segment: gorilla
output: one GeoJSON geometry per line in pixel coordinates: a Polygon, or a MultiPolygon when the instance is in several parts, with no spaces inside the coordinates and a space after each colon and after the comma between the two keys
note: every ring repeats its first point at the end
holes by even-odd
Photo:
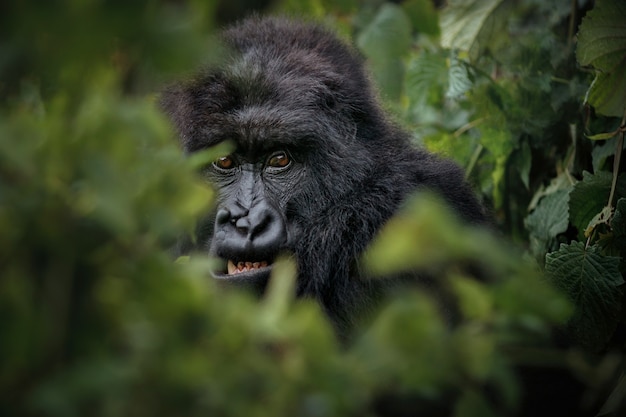
{"type": "Polygon", "coordinates": [[[195,243],[182,244],[179,251],[202,250],[223,261],[223,268],[213,272],[216,279],[235,284],[243,284],[262,292],[278,254],[294,256],[298,267],[297,296],[317,299],[340,334],[345,334],[383,293],[383,283],[400,279],[370,280],[359,259],[373,238],[410,195],[421,190],[429,190],[440,195],[464,222],[478,224],[487,222],[485,210],[465,181],[463,171],[455,164],[412,145],[410,134],[397,126],[384,113],[368,78],[363,60],[356,51],[320,25],[278,17],[255,16],[224,30],[221,37],[228,55],[221,64],[206,69],[191,79],[169,86],[162,94],[161,105],[173,122],[185,152],[190,153],[214,147],[223,142],[231,143],[232,152],[223,155],[204,168],[203,174],[219,192],[215,211],[199,224],[195,243]]]}

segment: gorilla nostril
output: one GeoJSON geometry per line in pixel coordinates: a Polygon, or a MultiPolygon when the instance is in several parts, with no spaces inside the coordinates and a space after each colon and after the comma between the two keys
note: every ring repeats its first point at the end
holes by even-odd
{"type": "Polygon", "coordinates": [[[232,220],[231,219],[231,214],[229,210],[223,208],[219,210],[218,211],[216,215],[216,220],[218,224],[225,224],[232,220]]]}

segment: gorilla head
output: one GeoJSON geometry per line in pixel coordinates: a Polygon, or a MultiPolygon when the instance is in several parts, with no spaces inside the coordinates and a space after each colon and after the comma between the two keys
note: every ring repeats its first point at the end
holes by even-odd
{"type": "Polygon", "coordinates": [[[340,331],[349,327],[356,314],[372,303],[381,290],[375,282],[364,278],[358,259],[370,241],[410,193],[426,188],[440,194],[465,221],[482,223],[485,212],[464,181],[462,171],[454,164],[411,146],[409,135],[389,122],[376,99],[359,56],[331,33],[317,25],[280,18],[262,18],[254,17],[226,30],[222,36],[230,54],[222,65],[207,69],[192,80],[172,86],[163,93],[162,105],[177,127],[182,145],[187,152],[202,150],[226,141],[233,145],[233,152],[220,157],[204,169],[206,177],[220,190],[215,213],[198,227],[197,248],[223,260],[224,268],[215,272],[215,277],[229,282],[251,284],[260,289],[264,287],[275,259],[281,252],[293,255],[297,261],[299,273],[297,287],[298,295],[317,298],[340,331]]]}

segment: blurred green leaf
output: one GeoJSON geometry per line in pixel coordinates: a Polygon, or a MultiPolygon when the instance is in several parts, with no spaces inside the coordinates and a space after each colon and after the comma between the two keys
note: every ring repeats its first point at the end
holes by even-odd
{"type": "Polygon", "coordinates": [[[602,133],[589,136],[587,136],[588,139],[593,140],[605,140],[610,139],[616,136],[617,133],[615,132],[609,132],[607,133],[602,133]]]}
{"type": "Polygon", "coordinates": [[[378,85],[389,98],[398,98],[402,88],[402,81],[404,77],[404,67],[401,59],[408,51],[411,44],[411,27],[409,19],[403,9],[390,3],[384,3],[378,11],[374,19],[359,34],[355,42],[368,59],[378,85]]]}
{"type": "Polygon", "coordinates": [[[446,60],[443,55],[426,52],[424,52],[410,59],[407,69],[406,78],[406,93],[410,100],[413,106],[422,106],[430,101],[429,98],[448,83],[448,77],[446,60]]]}
{"type": "Polygon", "coordinates": [[[481,137],[480,142],[492,155],[494,159],[495,165],[491,175],[493,186],[493,197],[495,206],[499,207],[503,204],[504,194],[503,196],[504,188],[503,189],[506,171],[506,164],[509,156],[514,148],[514,144],[510,136],[510,132],[505,130],[499,130],[489,127],[485,127],[481,129],[481,137]]]}
{"type": "Polygon", "coordinates": [[[492,408],[483,396],[479,395],[476,391],[470,390],[466,391],[457,404],[453,416],[456,417],[494,417],[498,415],[492,408]]]}
{"type": "Polygon", "coordinates": [[[410,0],[402,2],[402,6],[411,21],[413,28],[419,32],[432,36],[439,36],[439,27],[438,23],[439,17],[432,2],[428,0],[410,0]]]}
{"type": "Polygon", "coordinates": [[[404,211],[392,218],[375,239],[366,253],[364,259],[366,265],[374,274],[393,273],[420,268],[436,268],[448,261],[464,256],[469,256],[477,250],[476,241],[483,245],[491,243],[490,238],[486,232],[479,229],[475,230],[462,225],[442,202],[428,193],[420,193],[409,201],[404,211]]]}
{"type": "Polygon", "coordinates": [[[472,319],[483,320],[487,321],[493,312],[492,295],[489,290],[485,285],[473,279],[460,276],[454,276],[450,278],[452,287],[459,300],[459,305],[465,317],[472,319]]]}
{"type": "Polygon", "coordinates": [[[409,389],[413,389],[417,392],[433,388],[449,380],[453,375],[453,363],[449,360],[453,345],[447,330],[431,300],[419,294],[408,294],[391,304],[385,307],[355,346],[353,355],[367,367],[372,377],[377,379],[381,386],[398,383],[409,389]],[[418,358],[428,358],[428,361],[423,361],[418,358]]]}
{"type": "Polygon", "coordinates": [[[443,11],[440,18],[441,34],[441,43],[444,48],[459,49],[466,51],[470,51],[480,32],[490,23],[490,18],[496,9],[502,4],[502,0],[473,0],[469,1],[453,0],[446,7],[443,11]]]}
{"type": "Polygon", "coordinates": [[[446,97],[451,98],[456,98],[463,95],[473,87],[472,79],[471,68],[462,61],[457,58],[451,59],[448,78],[449,82],[448,85],[448,89],[446,92],[446,97]]]}
{"type": "Polygon", "coordinates": [[[537,206],[533,211],[525,220],[525,225],[530,234],[531,250],[535,256],[543,256],[548,251],[552,249],[556,237],[560,234],[566,232],[569,222],[569,215],[568,206],[571,188],[555,190],[556,191],[543,197],[537,206]]]}
{"type": "Polygon", "coordinates": [[[270,325],[274,324],[284,318],[288,311],[289,307],[293,302],[295,298],[295,291],[297,268],[294,259],[279,259],[275,264],[273,268],[268,290],[264,297],[264,301],[268,323],[270,325]]]}

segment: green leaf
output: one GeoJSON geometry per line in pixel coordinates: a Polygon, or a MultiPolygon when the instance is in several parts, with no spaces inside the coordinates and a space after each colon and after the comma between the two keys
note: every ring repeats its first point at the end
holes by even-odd
{"type": "Polygon", "coordinates": [[[392,56],[398,57],[404,55],[409,49],[411,42],[411,27],[410,22],[405,12],[399,6],[388,3],[382,6],[373,20],[359,35],[357,39],[357,44],[362,51],[369,57],[382,58],[392,56]]]}
{"type": "Polygon", "coordinates": [[[453,416],[456,417],[495,417],[499,415],[492,407],[484,396],[473,390],[466,390],[456,404],[453,416]]]}
{"type": "Polygon", "coordinates": [[[607,133],[601,133],[589,136],[587,136],[588,139],[593,140],[605,140],[610,139],[616,136],[617,133],[615,132],[609,132],[607,133]]]}
{"type": "Polygon", "coordinates": [[[558,235],[566,231],[568,226],[568,204],[570,196],[570,188],[559,190],[542,198],[535,209],[525,220],[525,225],[528,230],[530,235],[531,249],[532,253],[537,256],[543,256],[545,252],[551,249],[551,245],[555,240],[558,235]]]}
{"type": "Polygon", "coordinates": [[[428,195],[419,195],[408,205],[408,209],[392,218],[385,226],[373,242],[365,257],[366,266],[375,274],[399,272],[447,261],[452,254],[462,252],[464,243],[462,239],[458,239],[458,224],[441,203],[428,195]]]}
{"type": "Polygon", "coordinates": [[[527,189],[530,189],[530,171],[532,167],[532,152],[529,144],[527,141],[523,141],[520,145],[520,151],[517,160],[518,171],[521,179],[527,189]]]}
{"type": "Polygon", "coordinates": [[[401,95],[405,70],[402,61],[398,58],[390,58],[386,60],[376,60],[369,63],[376,80],[376,84],[380,90],[384,98],[390,100],[398,100],[401,95]]]}
{"type": "Polygon", "coordinates": [[[497,208],[501,206],[504,198],[503,189],[504,191],[504,182],[506,170],[506,164],[509,157],[514,148],[511,137],[511,132],[508,130],[500,130],[489,127],[481,129],[481,136],[480,140],[482,145],[492,154],[495,162],[495,166],[491,174],[493,186],[493,194],[494,204],[497,208]]]}
{"type": "Polygon", "coordinates": [[[425,192],[416,195],[406,203],[405,208],[390,220],[376,237],[366,252],[364,262],[369,271],[375,275],[400,272],[410,270],[435,268],[447,265],[456,259],[473,255],[480,256],[487,247],[495,251],[497,246],[486,231],[463,226],[448,207],[434,195],[425,192]]]}
{"type": "Polygon", "coordinates": [[[451,378],[454,374],[454,364],[450,359],[455,346],[450,341],[449,332],[442,320],[432,299],[422,294],[406,292],[391,304],[383,308],[352,350],[355,358],[371,372],[377,380],[399,382],[404,387],[422,388],[427,386],[431,389],[435,385],[451,378]],[[426,362],[418,358],[430,358],[426,362]]]}
{"type": "MultiPolygon", "coordinates": [[[[570,221],[578,230],[580,239],[584,239],[584,232],[596,215],[601,212],[607,203],[610,192],[612,180],[612,174],[609,172],[601,171],[594,175],[587,172],[583,172],[583,180],[577,183],[571,193],[569,205],[570,221]]],[[[617,183],[616,197],[626,196],[626,177],[620,176],[617,183]]]]}
{"type": "Polygon", "coordinates": [[[626,198],[620,198],[617,203],[614,214],[611,222],[611,226],[614,236],[619,238],[626,237],[626,198]]]}
{"type": "Polygon", "coordinates": [[[586,248],[583,242],[573,242],[569,245],[562,244],[559,250],[546,256],[546,271],[556,286],[566,292],[575,304],[576,310],[570,324],[574,335],[580,344],[592,350],[597,350],[603,348],[613,333],[618,322],[622,307],[621,303],[622,291],[619,287],[625,282],[619,271],[620,258],[602,255],[596,246],[586,248]]]}
{"type": "MultiPolygon", "coordinates": [[[[359,4],[358,0],[321,0],[323,7],[327,10],[331,10],[335,11],[339,13],[350,13],[357,9],[359,4]]],[[[298,2],[301,3],[308,3],[306,2],[298,2]]]]}
{"type": "Polygon", "coordinates": [[[357,45],[368,59],[379,87],[391,98],[396,98],[400,95],[404,73],[402,58],[409,50],[411,43],[411,25],[409,19],[401,7],[386,2],[380,9],[370,24],[361,31],[356,40],[357,45]]]}
{"type": "Polygon", "coordinates": [[[471,68],[464,62],[455,57],[456,58],[451,59],[450,66],[448,73],[448,78],[449,84],[446,93],[446,97],[451,98],[458,98],[460,97],[472,88],[473,84],[472,80],[473,76],[470,72],[471,68]]]}
{"type": "Polygon", "coordinates": [[[295,286],[297,271],[295,260],[287,258],[281,258],[275,263],[264,299],[265,314],[266,314],[265,320],[269,325],[273,325],[287,314],[289,306],[291,305],[295,297],[295,286]]]}
{"type": "Polygon", "coordinates": [[[593,147],[592,154],[592,161],[594,173],[595,172],[601,171],[607,159],[615,154],[616,148],[616,139],[609,139],[603,145],[597,144],[593,147]]]}
{"type": "Polygon", "coordinates": [[[429,102],[429,98],[444,88],[448,80],[448,71],[445,56],[424,51],[410,60],[407,68],[406,81],[406,93],[410,101],[412,107],[420,107],[429,102]]]}
{"type": "Polygon", "coordinates": [[[487,22],[494,12],[503,2],[503,0],[474,0],[470,1],[458,0],[452,0],[449,4],[442,12],[440,21],[441,31],[441,43],[444,48],[454,48],[469,51],[472,47],[480,33],[485,27],[487,22]]]}
{"type": "Polygon", "coordinates": [[[612,234],[606,235],[604,240],[602,240],[598,243],[607,244],[606,251],[614,255],[620,255],[622,259],[626,258],[626,198],[621,198],[617,202],[613,216],[610,223],[612,234]]]}
{"type": "Polygon", "coordinates": [[[587,101],[595,108],[597,113],[607,116],[623,117],[626,110],[626,24],[626,3],[622,0],[606,0],[597,2],[593,10],[589,12],[582,22],[578,36],[577,58],[582,66],[592,66],[596,71],[596,77],[587,93],[587,101]]]}
{"type": "Polygon", "coordinates": [[[493,307],[492,296],[488,288],[483,284],[474,279],[467,278],[462,276],[455,276],[450,278],[450,282],[459,301],[459,306],[465,317],[472,319],[487,320],[493,311],[493,307]]]}
{"type": "Polygon", "coordinates": [[[418,32],[433,36],[439,36],[439,16],[431,0],[410,0],[408,1],[402,2],[402,6],[412,23],[412,25],[418,32]]]}
{"type": "Polygon", "coordinates": [[[608,224],[611,217],[612,213],[611,207],[607,205],[603,207],[601,211],[595,215],[589,223],[587,227],[584,232],[584,237],[590,237],[596,227],[603,224],[608,224]]]}

